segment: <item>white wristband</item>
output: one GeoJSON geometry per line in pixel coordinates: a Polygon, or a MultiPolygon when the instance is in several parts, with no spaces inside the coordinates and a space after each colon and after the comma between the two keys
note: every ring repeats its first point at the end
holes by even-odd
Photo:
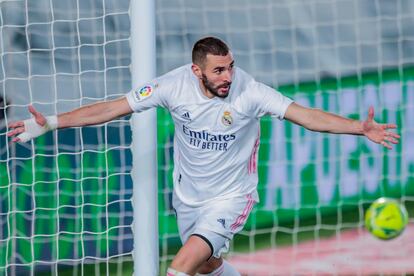
{"type": "Polygon", "coordinates": [[[25,131],[16,137],[20,139],[20,142],[26,142],[39,136],[47,132],[47,131],[56,129],[58,126],[58,119],[56,115],[52,116],[50,116],[46,117],[46,124],[43,126],[39,126],[41,125],[37,124],[34,118],[28,119],[23,121],[24,123],[25,131]]]}

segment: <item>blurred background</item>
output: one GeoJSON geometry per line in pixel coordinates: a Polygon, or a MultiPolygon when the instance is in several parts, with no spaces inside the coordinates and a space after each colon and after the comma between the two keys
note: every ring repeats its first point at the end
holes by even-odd
{"type": "MultiPolygon", "coordinates": [[[[381,196],[399,198],[413,217],[414,185],[414,36],[414,2],[409,0],[258,0],[156,0],[157,76],[191,61],[192,44],[203,36],[214,35],[224,39],[232,49],[237,65],[261,81],[275,88],[302,104],[323,109],[356,119],[366,117],[369,105],[375,106],[375,120],[398,124],[402,142],[390,152],[355,136],[331,136],[309,132],[288,123],[277,122],[267,117],[262,120],[261,150],[259,158],[260,182],[258,187],[261,201],[254,209],[245,230],[235,240],[228,258],[242,254],[254,255],[268,249],[291,248],[298,251],[302,242],[340,239],[348,229],[363,233],[363,213],[371,201],[381,196]]],[[[0,272],[9,275],[33,273],[80,275],[131,274],[132,230],[132,183],[130,175],[132,158],[129,149],[131,135],[128,117],[98,126],[55,131],[26,144],[11,145],[6,137],[6,123],[28,117],[27,107],[30,103],[47,115],[64,112],[85,104],[119,97],[131,90],[129,1],[91,0],[78,1],[44,0],[1,0],[0,9],[0,272]]],[[[180,245],[171,204],[172,141],[174,131],[171,119],[165,109],[158,109],[159,212],[161,271],[165,270],[180,245]]],[[[395,264],[390,261],[391,270],[365,271],[361,269],[347,274],[414,274],[414,265],[395,264]]],[[[277,271],[277,265],[266,264],[275,275],[287,275],[277,271]]],[[[298,270],[299,274],[318,273],[320,267],[313,270],[298,270]]],[[[250,275],[273,275],[250,270],[243,272],[250,275]]],[[[397,238],[396,243],[403,247],[411,242],[397,238]]],[[[386,256],[375,257],[387,263],[386,256]]],[[[251,258],[252,267],[260,261],[251,258]]],[[[334,269],[331,274],[342,274],[334,269]]]]}
{"type": "MultiPolygon", "coordinates": [[[[192,44],[204,35],[218,35],[231,45],[237,61],[237,65],[251,73],[259,80],[276,87],[283,85],[308,81],[319,83],[321,79],[341,77],[404,67],[412,64],[414,59],[413,22],[414,3],[410,1],[363,0],[359,1],[346,0],[330,1],[264,1],[252,2],[247,0],[206,1],[172,0],[157,2],[157,70],[160,75],[191,61],[192,44]]],[[[15,105],[28,104],[29,100],[48,103],[52,98],[61,100],[56,108],[69,109],[76,105],[74,101],[84,98],[102,98],[123,93],[130,89],[129,68],[130,61],[129,46],[129,1],[51,1],[47,0],[31,1],[1,1],[2,15],[2,67],[2,94],[13,99],[15,105]],[[29,82],[33,92],[29,94],[29,82]]]]}

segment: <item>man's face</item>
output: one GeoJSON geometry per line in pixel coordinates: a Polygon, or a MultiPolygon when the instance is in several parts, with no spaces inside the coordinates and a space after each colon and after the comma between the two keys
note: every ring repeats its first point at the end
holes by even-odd
{"type": "Polygon", "coordinates": [[[230,52],[225,56],[220,56],[207,54],[205,63],[199,68],[199,72],[195,74],[200,78],[202,83],[204,86],[209,97],[218,96],[216,97],[224,98],[228,96],[232,82],[234,61],[231,53],[230,52]]]}

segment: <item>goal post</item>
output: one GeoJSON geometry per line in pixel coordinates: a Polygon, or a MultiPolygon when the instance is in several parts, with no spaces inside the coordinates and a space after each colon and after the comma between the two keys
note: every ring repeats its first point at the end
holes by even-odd
{"type": "MultiPolygon", "coordinates": [[[[131,126],[133,135],[131,148],[133,155],[132,179],[134,184],[133,193],[134,221],[133,227],[134,239],[134,248],[133,252],[134,268],[134,275],[158,275],[159,258],[158,241],[158,211],[157,198],[158,192],[157,169],[157,117],[156,110],[152,109],[141,113],[132,115],[131,126]]],[[[131,38],[131,71],[132,85],[133,89],[138,89],[138,86],[154,78],[156,74],[155,55],[156,55],[155,34],[155,3],[151,0],[132,0],[130,4],[131,38]]]]}

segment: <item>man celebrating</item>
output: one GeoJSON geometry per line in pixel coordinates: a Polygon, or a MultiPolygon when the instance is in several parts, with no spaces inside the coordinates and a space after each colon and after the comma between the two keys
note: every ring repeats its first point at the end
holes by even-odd
{"type": "Polygon", "coordinates": [[[9,136],[14,136],[13,142],[25,142],[53,129],[100,124],[134,112],[140,112],[150,108],[160,106],[170,110],[175,126],[174,149],[174,183],[173,206],[176,211],[180,235],[183,245],[173,260],[167,274],[168,276],[177,275],[241,275],[229,264],[220,255],[228,250],[230,241],[236,233],[242,229],[253,206],[259,200],[256,189],[258,181],[257,163],[260,133],[259,124],[261,116],[269,114],[281,120],[286,119],[313,131],[359,135],[364,135],[370,140],[389,148],[398,142],[399,135],[387,130],[397,128],[392,124],[378,124],[373,120],[374,112],[370,107],[367,120],[363,122],[349,119],[319,110],[301,106],[266,85],[256,81],[248,74],[235,66],[233,56],[227,45],[216,37],[205,37],[194,44],[192,55],[192,63],[178,68],[128,93],[125,97],[112,101],[97,103],[54,116],[45,117],[30,106],[29,110],[35,118],[9,124],[9,136]]]}

